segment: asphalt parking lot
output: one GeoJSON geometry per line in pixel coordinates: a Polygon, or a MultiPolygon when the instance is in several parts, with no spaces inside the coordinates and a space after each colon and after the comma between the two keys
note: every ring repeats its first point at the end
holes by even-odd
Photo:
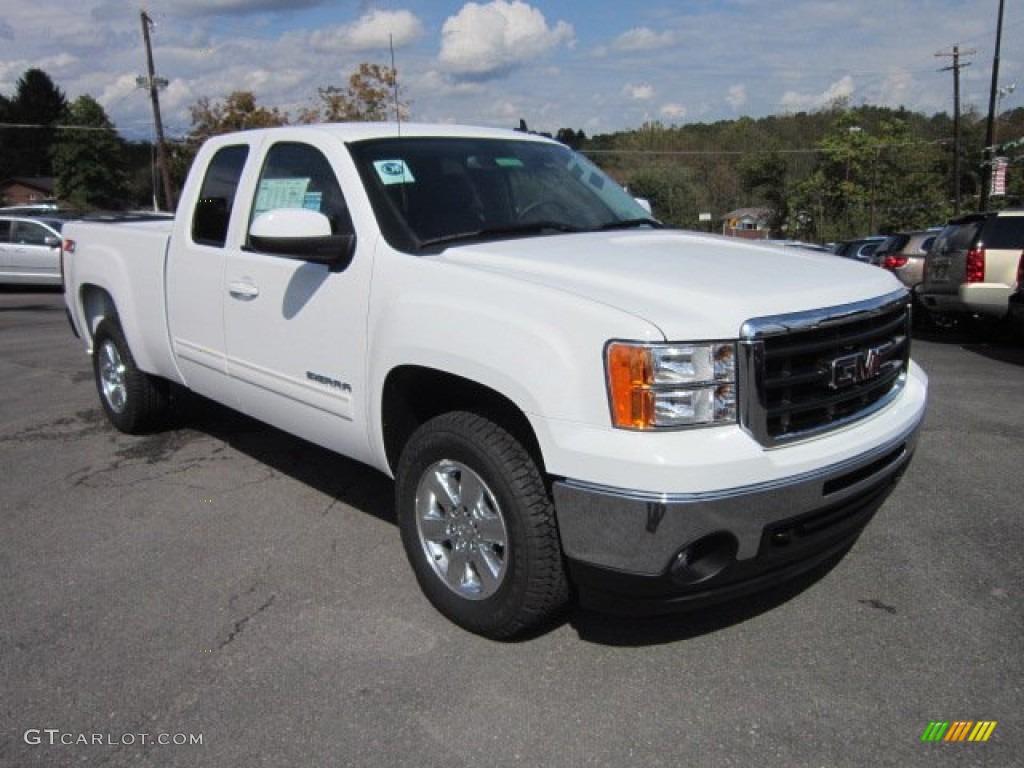
{"type": "Polygon", "coordinates": [[[656,620],[615,619],[577,611],[536,637],[506,645],[471,636],[447,622],[423,599],[403,558],[387,478],[207,402],[185,399],[176,428],[143,438],[120,435],[103,419],[82,345],[70,335],[59,294],[0,290],[0,691],[0,766],[644,766],[1012,766],[1024,755],[1022,520],[1024,460],[1024,343],[978,343],[959,337],[918,339],[914,355],[931,376],[931,405],[916,457],[902,483],[842,562],[799,585],[723,610],[656,620]],[[932,721],[997,721],[988,742],[921,742],[932,721]]]}

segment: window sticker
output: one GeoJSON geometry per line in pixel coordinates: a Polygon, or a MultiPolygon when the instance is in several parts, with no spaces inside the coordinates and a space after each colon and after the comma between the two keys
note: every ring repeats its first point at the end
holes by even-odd
{"type": "Polygon", "coordinates": [[[516,157],[499,157],[495,159],[495,163],[500,167],[522,168],[524,166],[523,161],[516,157]]]}
{"type": "Polygon", "coordinates": [[[398,159],[392,160],[378,160],[373,163],[381,182],[385,185],[390,185],[408,183],[414,183],[415,179],[411,171],[408,167],[404,160],[398,159]]]}
{"type": "Polygon", "coordinates": [[[306,197],[306,191],[310,182],[310,178],[289,178],[285,179],[265,179],[261,180],[255,204],[255,216],[270,210],[284,208],[303,208],[306,197]]]}

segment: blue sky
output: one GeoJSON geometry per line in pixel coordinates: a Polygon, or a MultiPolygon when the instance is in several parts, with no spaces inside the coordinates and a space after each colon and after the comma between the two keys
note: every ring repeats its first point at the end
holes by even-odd
{"type": "MultiPolygon", "coordinates": [[[[514,126],[522,117],[536,130],[583,129],[588,135],[635,128],[652,119],[670,125],[819,109],[835,98],[932,112],[952,112],[952,75],[941,70],[950,60],[934,55],[957,44],[965,51],[962,90],[963,108],[987,109],[998,0],[851,0],[845,3],[802,0],[646,0],[641,4],[610,0],[483,0],[474,3],[431,0],[164,0],[148,8],[157,25],[152,35],[157,72],[171,83],[160,98],[168,136],[183,136],[190,127],[188,107],[202,97],[219,98],[234,90],[254,90],[259,102],[294,114],[313,103],[318,85],[343,85],[360,62],[389,63],[388,41],[393,39],[403,96],[416,120],[514,126]]],[[[0,93],[11,96],[20,75],[31,66],[46,70],[71,99],[86,92],[100,100],[124,136],[149,137],[153,120],[145,92],[136,87],[135,78],[146,70],[137,0],[6,0],[0,20],[0,93]]],[[[1003,100],[1003,109],[1024,105],[1024,17],[1019,0],[1006,0],[1000,84],[1021,84],[1003,100]]]]}

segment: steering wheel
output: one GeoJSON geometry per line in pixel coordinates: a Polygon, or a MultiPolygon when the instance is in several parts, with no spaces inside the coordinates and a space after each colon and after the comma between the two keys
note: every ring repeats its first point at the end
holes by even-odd
{"type": "Polygon", "coordinates": [[[569,214],[571,213],[565,204],[552,198],[541,198],[525,206],[516,216],[516,221],[524,221],[534,212],[547,207],[555,209],[562,214],[569,214]]]}

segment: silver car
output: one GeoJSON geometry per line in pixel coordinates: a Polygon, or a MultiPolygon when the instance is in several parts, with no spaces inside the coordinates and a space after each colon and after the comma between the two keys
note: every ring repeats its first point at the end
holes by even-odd
{"type": "Polygon", "coordinates": [[[941,226],[931,229],[906,232],[891,236],[875,250],[870,259],[871,263],[893,272],[907,287],[911,288],[922,281],[925,258],[936,238],[942,231],[941,226]]]}
{"type": "Polygon", "coordinates": [[[60,264],[61,229],[65,220],[51,217],[36,217],[21,215],[0,215],[0,283],[36,284],[41,285],[62,285],[60,264]]]}

